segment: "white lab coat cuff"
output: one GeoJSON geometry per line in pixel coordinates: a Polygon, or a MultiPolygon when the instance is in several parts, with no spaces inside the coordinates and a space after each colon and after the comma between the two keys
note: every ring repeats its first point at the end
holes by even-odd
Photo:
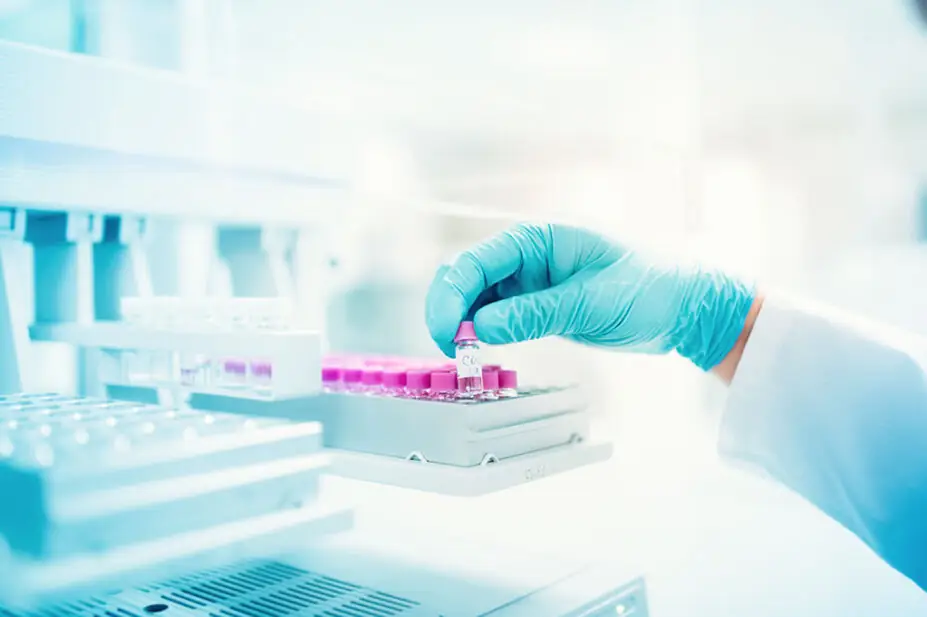
{"type": "Polygon", "coordinates": [[[724,457],[735,459],[740,462],[764,463],[755,458],[765,450],[764,428],[768,414],[775,413],[768,388],[777,370],[781,346],[787,341],[794,327],[797,314],[791,302],[785,296],[767,297],[753,327],[729,390],[726,405],[721,419],[718,442],[719,453],[724,457]]]}

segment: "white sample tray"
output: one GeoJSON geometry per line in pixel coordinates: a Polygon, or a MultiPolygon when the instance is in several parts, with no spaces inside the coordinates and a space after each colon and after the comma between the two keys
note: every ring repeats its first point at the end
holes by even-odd
{"type": "Polygon", "coordinates": [[[565,444],[581,442],[588,439],[590,418],[585,399],[578,388],[569,387],[535,391],[516,398],[479,402],[448,402],[356,394],[329,394],[305,399],[266,404],[201,397],[190,402],[195,406],[208,409],[321,422],[324,427],[325,447],[403,459],[407,458],[463,467],[476,466],[489,460],[499,460],[565,444]]]}
{"type": "Polygon", "coordinates": [[[465,467],[400,459],[391,457],[331,449],[333,455],[331,473],[354,479],[431,492],[464,497],[480,496],[610,459],[613,449],[612,443],[587,442],[560,446],[517,456],[473,467],[465,467]]]}

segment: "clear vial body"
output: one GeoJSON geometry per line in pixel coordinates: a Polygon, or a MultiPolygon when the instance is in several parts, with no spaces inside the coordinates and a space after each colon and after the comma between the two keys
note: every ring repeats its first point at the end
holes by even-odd
{"type": "Polygon", "coordinates": [[[494,369],[484,365],[482,370],[483,386],[484,390],[478,397],[479,400],[484,401],[489,401],[498,400],[499,381],[498,376],[498,369],[494,369]]]}
{"type": "Polygon", "coordinates": [[[499,388],[497,394],[499,398],[514,398],[519,396],[518,389],[518,376],[516,371],[512,370],[500,370],[498,373],[498,384],[499,388]]]}
{"type": "Polygon", "coordinates": [[[479,356],[479,343],[475,340],[462,340],[457,343],[455,356],[456,360],[457,381],[458,391],[457,395],[461,398],[476,398],[483,393],[482,367],[479,356]]]}

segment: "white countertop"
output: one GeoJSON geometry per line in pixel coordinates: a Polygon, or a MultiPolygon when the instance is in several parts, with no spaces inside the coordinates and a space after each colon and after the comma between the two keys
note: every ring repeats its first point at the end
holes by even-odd
{"type": "Polygon", "coordinates": [[[364,501],[358,516],[400,519],[404,524],[455,530],[504,545],[573,557],[603,555],[624,558],[646,573],[653,616],[771,617],[785,615],[844,616],[853,615],[927,615],[927,595],[879,561],[860,541],[786,490],[759,477],[721,465],[709,450],[701,457],[656,452],[652,447],[646,454],[630,453],[601,465],[477,499],[450,498],[332,479],[332,491],[364,501]]]}

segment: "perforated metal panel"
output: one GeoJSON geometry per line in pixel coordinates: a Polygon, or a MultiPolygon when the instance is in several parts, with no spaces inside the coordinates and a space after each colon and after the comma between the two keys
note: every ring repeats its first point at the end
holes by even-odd
{"type": "Polygon", "coordinates": [[[248,565],[217,570],[179,578],[145,590],[151,592],[158,592],[166,602],[207,613],[212,617],[286,617],[298,615],[323,615],[328,617],[405,617],[419,603],[343,581],[309,572],[293,566],[277,562],[256,562],[248,565]]]}
{"type": "Polygon", "coordinates": [[[111,605],[105,600],[94,598],[77,602],[61,604],[44,610],[26,613],[15,613],[0,607],[0,617],[143,617],[143,613],[137,612],[111,605]]]}
{"type": "Polygon", "coordinates": [[[409,617],[421,615],[417,602],[273,561],[261,561],[197,573],[122,594],[126,601],[117,596],[110,600],[94,599],[62,605],[32,613],[16,613],[0,609],[0,617],[147,617],[153,614],[169,617],[173,615],[196,615],[215,617],[409,617]],[[129,597],[140,609],[126,605],[129,597]]]}

